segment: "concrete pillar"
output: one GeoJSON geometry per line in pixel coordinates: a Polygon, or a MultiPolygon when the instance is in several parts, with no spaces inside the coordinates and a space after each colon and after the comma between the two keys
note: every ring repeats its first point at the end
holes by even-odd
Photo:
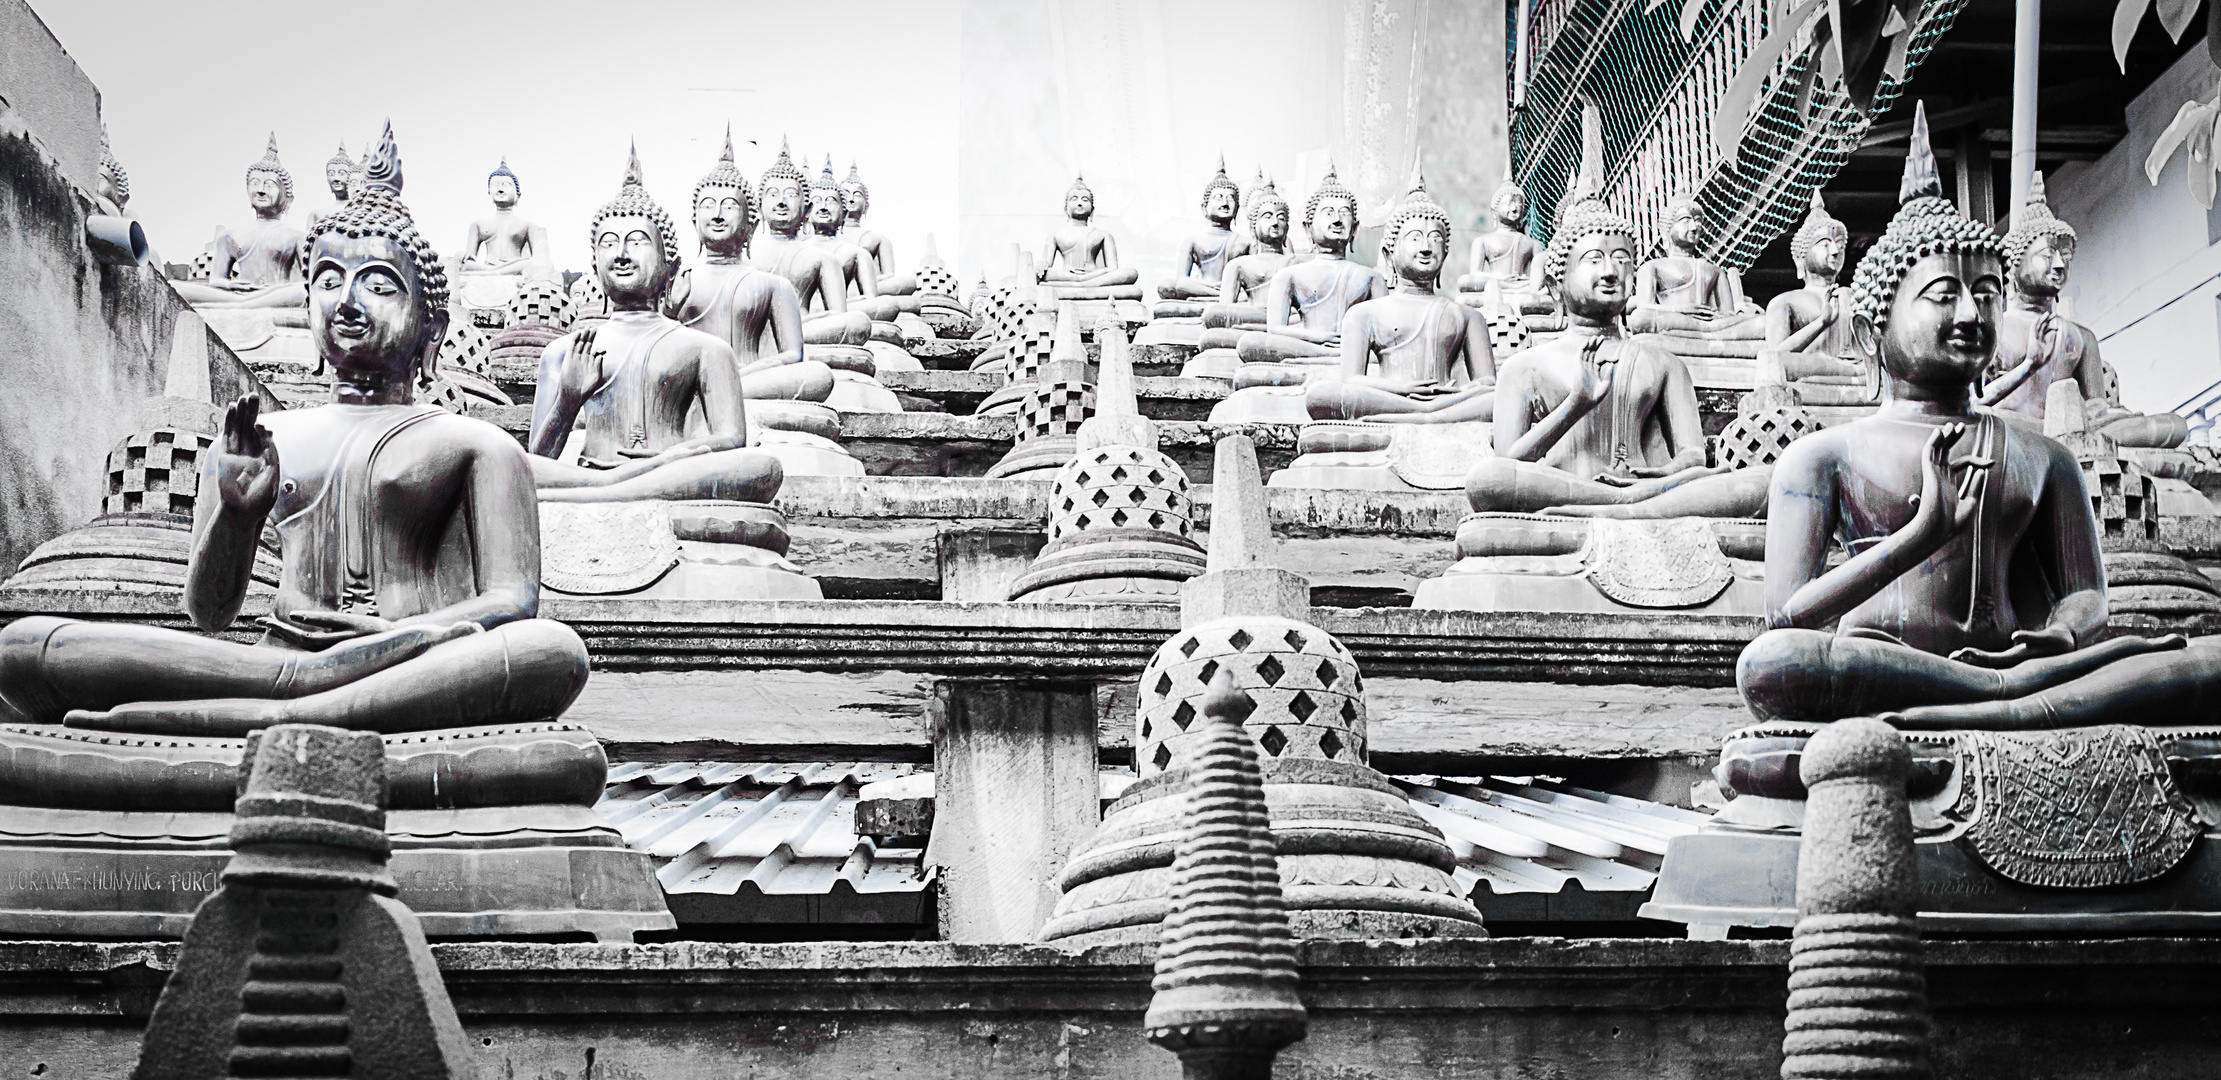
{"type": "Polygon", "coordinates": [[[1014,943],[1036,941],[1059,896],[1055,877],[1098,825],[1100,789],[1093,689],[1087,685],[1030,685],[1001,681],[949,680],[938,685],[934,701],[935,811],[930,854],[940,873],[939,921],[942,940],[972,943],[1014,943]]]}
{"type": "Polygon", "coordinates": [[[999,603],[1008,600],[1011,584],[1028,570],[1045,543],[1046,535],[1040,529],[986,528],[945,528],[939,533],[937,557],[942,601],[999,603]]]}
{"type": "Polygon", "coordinates": [[[2013,60],[2013,104],[2010,157],[2010,193],[2009,216],[2012,225],[2018,226],[2030,190],[2036,162],[2041,0],[2016,0],[2013,60]]]}

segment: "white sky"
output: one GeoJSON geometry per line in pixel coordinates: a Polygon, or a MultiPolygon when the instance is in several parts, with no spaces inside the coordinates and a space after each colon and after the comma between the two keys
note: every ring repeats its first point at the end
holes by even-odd
{"type": "Polygon", "coordinates": [[[739,166],[752,180],[774,158],[784,131],[815,172],[829,151],[842,177],[853,157],[872,191],[869,224],[892,238],[904,268],[912,268],[930,231],[946,251],[956,233],[958,0],[851,0],[827,6],[754,0],[632,0],[626,3],[385,0],[376,4],[264,0],[30,0],[32,6],[100,90],[112,147],[132,180],[131,208],[164,258],[183,262],[201,249],[217,226],[249,218],[242,180],[273,130],[297,190],[289,221],[332,206],[322,167],[342,139],[356,158],[390,117],[405,167],[404,201],[442,255],[460,247],[468,222],[490,210],[483,182],[504,154],[523,184],[519,213],[548,227],[558,267],[586,269],[588,219],[619,188],[629,137],[637,140],[649,190],[673,217],[688,256],[694,252],[688,204],[694,182],[715,163],[729,119],[739,166]]]}

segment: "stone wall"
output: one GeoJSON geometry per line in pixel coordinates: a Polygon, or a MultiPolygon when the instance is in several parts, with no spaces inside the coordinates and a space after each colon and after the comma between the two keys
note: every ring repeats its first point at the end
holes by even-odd
{"type": "Polygon", "coordinates": [[[100,160],[101,106],[99,91],[24,0],[0,0],[0,112],[11,108],[72,184],[89,191],[95,187],[100,160]]]}
{"type": "MultiPolygon", "coordinates": [[[[107,452],[137,428],[141,402],[163,393],[174,324],[187,305],[153,268],[100,265],[85,244],[85,218],[91,205],[88,190],[73,182],[76,169],[47,151],[75,137],[51,140],[28,125],[41,112],[11,95],[0,115],[0,260],[0,433],[0,576],[5,576],[39,543],[87,521],[99,511],[107,452]]],[[[217,402],[264,390],[233,354],[209,333],[209,386],[217,402]]],[[[24,14],[18,0],[0,0],[0,72],[7,72],[25,43],[11,38],[7,18],[24,14]]],[[[97,110],[93,120],[95,165],[98,153],[97,110]]]]}

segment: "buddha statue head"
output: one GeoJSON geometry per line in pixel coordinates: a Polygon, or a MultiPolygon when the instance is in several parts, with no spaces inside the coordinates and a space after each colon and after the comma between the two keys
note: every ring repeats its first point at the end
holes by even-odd
{"type": "Polygon", "coordinates": [[[404,178],[390,124],[367,156],[363,181],[340,210],[317,218],[303,242],[301,263],[308,279],[308,318],[321,362],[332,366],[336,387],[386,393],[406,402],[412,381],[431,376],[448,324],[448,282],[443,264],[416,227],[400,196],[404,178]]]}
{"type": "Polygon", "coordinates": [[[1251,192],[1247,221],[1252,236],[1261,243],[1274,248],[1282,247],[1287,239],[1291,224],[1291,210],[1287,201],[1277,190],[1272,181],[1266,179],[1251,192]]]}
{"type": "Polygon", "coordinates": [[[1360,223],[1356,195],[1340,183],[1331,163],[1319,186],[1308,199],[1303,223],[1314,244],[1320,251],[1334,255],[1344,254],[1353,238],[1360,223]]]}
{"type": "Polygon", "coordinates": [[[1528,198],[1523,188],[1515,182],[1507,180],[1492,197],[1490,211],[1493,221],[1500,227],[1514,231],[1523,229],[1528,210],[1528,198]]]}
{"type": "Polygon", "coordinates": [[[2003,281],[2000,241],[1989,227],[1966,219],[1943,197],[1923,106],[1918,104],[1900,194],[1901,208],[1856,268],[1851,289],[1852,332],[1862,353],[1881,356],[1883,368],[1896,384],[1963,392],[1992,360],[2003,281]]]}
{"type": "Polygon", "coordinates": [[[853,223],[860,223],[868,211],[869,203],[869,194],[868,187],[861,177],[856,164],[852,161],[851,168],[845,178],[841,181],[840,188],[847,207],[847,219],[853,223]]]}
{"type": "Polygon", "coordinates": [[[1090,221],[1095,210],[1095,197],[1083,177],[1076,174],[1074,181],[1065,194],[1063,203],[1064,211],[1070,219],[1083,223],[1090,221]]]}
{"type": "Polygon", "coordinates": [[[846,200],[841,185],[833,172],[830,155],[826,156],[824,168],[811,182],[807,195],[808,221],[814,233],[828,236],[836,234],[847,217],[846,200]]]}
{"type": "Polygon", "coordinates": [[[1238,211],[1241,193],[1238,186],[1227,174],[1224,159],[1222,154],[1217,172],[1207,183],[1202,195],[1201,206],[1204,215],[1216,228],[1227,228],[1234,219],[1238,211]]]}
{"type": "Polygon", "coordinates": [[[1569,203],[1545,251],[1545,275],[1558,283],[1567,315],[1589,325],[1606,325],[1623,313],[1630,298],[1636,262],[1633,224],[1593,194],[1569,203]]]}
{"type": "Polygon", "coordinates": [[[342,141],[334,155],[326,162],[326,176],[328,188],[337,201],[344,203],[350,200],[351,183],[357,165],[348,154],[342,141]]]}
{"type": "Polygon", "coordinates": [[[590,227],[595,273],[613,311],[656,310],[679,268],[680,258],[674,228],[666,212],[647,194],[635,146],[630,156],[619,194],[597,211],[590,227]]]}
{"type": "Polygon", "coordinates": [[[1423,177],[1418,177],[1382,233],[1382,255],[1401,280],[1433,286],[1437,281],[1448,256],[1452,227],[1448,213],[1432,199],[1425,186],[1423,177]]]}
{"type": "Polygon", "coordinates": [[[1847,229],[1841,221],[1832,217],[1825,207],[1820,193],[1817,189],[1813,192],[1811,206],[1807,217],[1792,237],[1790,252],[1793,263],[1803,275],[1833,282],[1838,277],[1844,261],[1848,239],[1847,229]]]}
{"type": "Polygon", "coordinates": [[[732,256],[742,252],[754,227],[754,210],[747,181],[736,167],[729,127],[722,153],[716,165],[696,182],[693,195],[693,222],[703,249],[719,255],[732,256]]]}
{"type": "Polygon", "coordinates": [[[101,137],[101,157],[97,177],[99,190],[97,194],[111,203],[120,210],[128,203],[130,196],[128,177],[124,169],[112,153],[106,128],[103,123],[101,137]]]}
{"type": "Polygon", "coordinates": [[[2032,177],[2030,189],[2024,203],[2021,221],[2008,232],[2001,244],[2002,261],[2010,275],[2012,288],[2019,296],[2049,300],[2056,297],[2066,282],[2079,237],[2073,227],[2055,216],[2049,207],[2041,172],[2032,177]]]}
{"type": "Polygon", "coordinates": [[[503,157],[495,170],[490,173],[487,179],[487,191],[497,210],[511,210],[521,197],[521,184],[517,176],[510,168],[503,157]]]}
{"type": "Polygon", "coordinates": [[[270,135],[264,156],[248,168],[246,175],[246,186],[251,206],[258,217],[272,219],[280,217],[289,209],[294,193],[290,174],[279,161],[274,132],[270,135]]]}
{"type": "Polygon", "coordinates": [[[1683,195],[1676,197],[1669,202],[1665,212],[1665,243],[1668,251],[1677,256],[1693,257],[1706,236],[1707,230],[1701,206],[1693,196],[1683,195]]]}
{"type": "Polygon", "coordinates": [[[805,193],[807,179],[793,161],[784,140],[779,155],[761,176],[758,188],[757,208],[768,230],[790,237],[798,232],[807,212],[805,193]]]}

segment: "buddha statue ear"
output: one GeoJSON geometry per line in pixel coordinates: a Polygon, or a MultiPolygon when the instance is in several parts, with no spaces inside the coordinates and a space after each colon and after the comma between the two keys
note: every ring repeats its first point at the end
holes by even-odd
{"type": "Polygon", "coordinates": [[[422,385],[430,385],[438,375],[437,367],[442,346],[446,339],[450,316],[449,310],[441,309],[431,314],[426,321],[423,343],[421,347],[417,365],[417,381],[422,385]]]}
{"type": "Polygon", "coordinates": [[[1850,326],[1853,342],[1861,354],[1871,359],[1877,371],[1881,369],[1880,335],[1877,327],[1871,318],[1863,313],[1852,313],[1850,326]]]}

